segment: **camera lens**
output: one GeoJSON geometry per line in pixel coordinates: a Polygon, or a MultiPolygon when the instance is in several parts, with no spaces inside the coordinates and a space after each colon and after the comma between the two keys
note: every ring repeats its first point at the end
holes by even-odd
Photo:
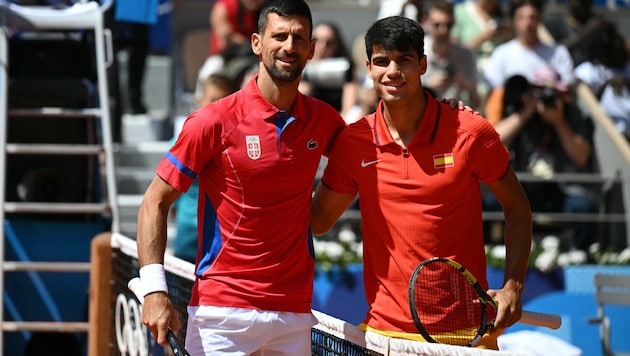
{"type": "Polygon", "coordinates": [[[555,107],[556,105],[557,95],[554,89],[549,87],[541,87],[536,90],[537,97],[542,101],[546,108],[547,107],[555,107]]]}

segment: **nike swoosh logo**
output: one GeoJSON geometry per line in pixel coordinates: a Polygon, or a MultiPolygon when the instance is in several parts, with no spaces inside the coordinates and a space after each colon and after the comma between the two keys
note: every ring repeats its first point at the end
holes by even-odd
{"type": "Polygon", "coordinates": [[[381,161],[381,159],[380,159],[372,161],[366,162],[364,161],[366,160],[362,160],[361,163],[361,167],[364,168],[371,165],[375,164],[381,161]]]}

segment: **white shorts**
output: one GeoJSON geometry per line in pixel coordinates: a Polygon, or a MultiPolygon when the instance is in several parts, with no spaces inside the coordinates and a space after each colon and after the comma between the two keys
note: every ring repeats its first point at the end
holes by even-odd
{"type": "Polygon", "coordinates": [[[310,313],[300,313],[265,311],[250,309],[207,306],[192,307],[188,306],[188,320],[185,346],[190,355],[240,355],[272,356],[289,355],[311,355],[311,327],[317,323],[316,318],[310,313]]]}

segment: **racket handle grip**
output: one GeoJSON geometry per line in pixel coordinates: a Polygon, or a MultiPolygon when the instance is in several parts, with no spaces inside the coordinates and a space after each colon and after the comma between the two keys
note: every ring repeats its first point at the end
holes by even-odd
{"type": "Polygon", "coordinates": [[[174,356],[190,356],[190,354],[180,345],[179,341],[174,333],[169,328],[167,335],[167,340],[173,352],[174,356]]]}
{"type": "Polygon", "coordinates": [[[551,314],[541,313],[529,311],[522,311],[521,318],[519,321],[521,323],[530,325],[546,327],[554,330],[560,328],[562,321],[560,315],[555,314],[551,314]]]}
{"type": "MultiPolygon", "coordinates": [[[[171,329],[168,329],[167,336],[167,341],[173,352],[174,356],[191,356],[180,343],[178,339],[171,329]]],[[[139,277],[135,277],[128,282],[128,289],[132,291],[140,303],[143,304],[144,300],[141,281],[139,277]]]]}

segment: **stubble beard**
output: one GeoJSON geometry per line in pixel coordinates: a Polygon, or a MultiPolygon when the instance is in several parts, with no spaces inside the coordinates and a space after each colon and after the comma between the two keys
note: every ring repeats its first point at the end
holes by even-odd
{"type": "Polygon", "coordinates": [[[275,80],[287,83],[290,83],[295,81],[299,78],[302,73],[303,68],[299,67],[294,70],[289,71],[287,70],[283,70],[279,68],[273,64],[268,66],[266,65],[265,67],[270,76],[275,80]]]}

